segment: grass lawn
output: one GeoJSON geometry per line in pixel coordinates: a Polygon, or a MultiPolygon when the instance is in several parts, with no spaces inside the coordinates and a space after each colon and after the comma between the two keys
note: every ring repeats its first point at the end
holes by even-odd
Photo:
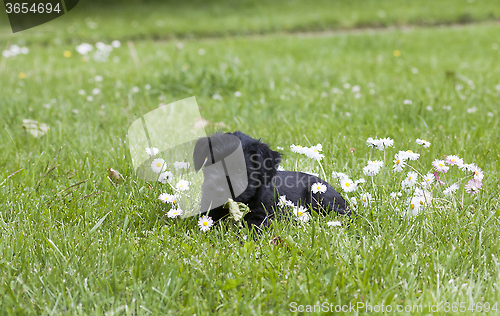
{"type": "MultiPolygon", "coordinates": [[[[0,70],[0,314],[111,315],[209,315],[215,312],[226,315],[287,315],[300,305],[330,304],[337,305],[418,306],[406,315],[427,314],[439,303],[439,314],[445,315],[447,308],[466,306],[465,315],[499,308],[500,246],[499,174],[500,28],[494,21],[462,26],[305,35],[275,34],[244,36],[251,22],[232,20],[227,10],[221,26],[212,21],[206,26],[175,24],[163,33],[173,37],[195,33],[197,38],[160,42],[149,19],[136,34],[118,26],[133,6],[87,34],[61,35],[60,41],[32,32],[19,37],[2,35],[0,43],[27,45],[30,53],[1,59],[0,70]],[[197,218],[168,219],[163,204],[156,198],[168,187],[160,183],[146,183],[135,178],[126,141],[127,128],[136,118],[158,106],[195,95],[202,115],[209,123],[207,132],[240,130],[270,144],[272,148],[283,147],[285,169],[319,173],[347,198],[356,197],[358,218],[349,225],[342,217],[313,215],[307,226],[293,219],[277,222],[256,241],[224,224],[203,233],[197,227],[197,218]],[[389,193],[401,191],[401,182],[410,167],[399,173],[392,171],[394,153],[409,149],[422,154],[419,160],[409,164],[425,175],[434,159],[456,154],[469,163],[475,162],[484,172],[483,187],[477,195],[462,192],[465,179],[453,197],[444,197],[440,191],[466,175],[455,167],[441,178],[447,183],[442,187],[435,182],[429,190],[436,199],[416,216],[407,215],[409,193],[392,200],[389,193]],[[88,42],[121,40],[121,46],[112,50],[107,61],[84,60],[75,50],[74,38],[88,42]],[[290,144],[313,145],[321,142],[325,156],[320,164],[290,151],[290,144]],[[357,192],[345,193],[332,175],[332,171],[367,180],[357,192]],[[35,137],[22,128],[24,118],[38,121],[51,127],[43,136],[35,137]],[[395,145],[384,152],[366,146],[367,137],[391,137],[395,145]],[[385,166],[374,178],[362,174],[368,160],[385,160],[385,166]],[[125,180],[116,185],[107,178],[109,167],[121,172],[125,180]],[[371,194],[374,201],[366,207],[360,201],[363,191],[371,194]],[[430,140],[431,147],[420,150],[415,138],[430,140]],[[223,31],[238,37],[204,38],[223,31]],[[327,227],[327,221],[341,220],[341,227],[327,227]],[[283,243],[269,243],[277,235],[283,243]],[[179,34],[172,28],[181,25],[179,34]]],[[[392,1],[387,1],[387,16],[395,23],[427,17],[443,22],[452,21],[471,5],[462,0],[453,12],[425,9],[413,15],[403,10],[399,21],[392,1]]],[[[306,18],[287,26],[286,16],[303,16],[291,6],[276,18],[277,28],[260,19],[251,33],[298,30],[313,10],[305,12],[306,18]]],[[[377,26],[375,4],[371,0],[361,15],[377,26]]],[[[249,15],[259,16],[264,7],[250,8],[249,15]]],[[[479,10],[476,16],[488,16],[490,9],[479,10]]],[[[475,1],[483,9],[491,2],[475,1]]],[[[269,12],[281,10],[269,2],[269,12]]],[[[308,26],[309,31],[324,29],[308,26]]]]}

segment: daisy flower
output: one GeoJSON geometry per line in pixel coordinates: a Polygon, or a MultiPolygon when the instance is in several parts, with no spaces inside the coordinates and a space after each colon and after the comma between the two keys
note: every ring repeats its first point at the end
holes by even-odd
{"type": "Polygon", "coordinates": [[[188,169],[190,164],[188,163],[190,162],[183,162],[176,161],[173,165],[176,170],[184,169],[188,169]]]}
{"type": "Polygon", "coordinates": [[[393,169],[395,172],[401,172],[405,166],[406,164],[405,160],[399,156],[401,156],[399,153],[395,155],[395,159],[393,160],[394,164],[393,169]]]}
{"type": "Polygon", "coordinates": [[[210,230],[211,226],[213,225],[213,221],[209,216],[205,215],[199,219],[198,224],[199,227],[202,232],[206,232],[206,231],[210,230]]]}
{"type": "Polygon", "coordinates": [[[473,172],[476,167],[478,167],[473,163],[469,164],[465,164],[465,163],[458,167],[463,171],[466,172],[473,172]]]}
{"type": "Polygon", "coordinates": [[[406,161],[407,160],[416,160],[419,158],[420,154],[415,153],[412,151],[410,150],[406,150],[408,151],[399,151],[400,158],[406,161]]]}
{"type": "Polygon", "coordinates": [[[431,143],[425,140],[421,139],[418,139],[417,137],[416,142],[417,144],[423,146],[423,148],[427,148],[430,147],[431,143]]]}
{"type": "Polygon", "coordinates": [[[361,199],[363,206],[367,207],[371,204],[372,200],[372,195],[369,193],[368,192],[364,193],[361,197],[361,199]]]}
{"type": "Polygon", "coordinates": [[[290,207],[294,206],[293,202],[289,200],[286,199],[286,195],[284,195],[279,197],[278,206],[283,207],[288,206],[286,207],[290,207]]]}
{"type": "Polygon", "coordinates": [[[407,188],[413,188],[417,181],[417,173],[412,171],[410,171],[405,178],[402,183],[402,189],[406,191],[407,191],[407,188]]]}
{"type": "Polygon", "coordinates": [[[339,221],[329,221],[328,223],[327,221],[327,226],[332,227],[337,227],[341,226],[341,222],[339,221]]]}
{"type": "Polygon", "coordinates": [[[432,163],[433,167],[439,172],[446,173],[449,169],[449,167],[445,165],[445,161],[443,160],[435,159],[432,163]]]}
{"type": "Polygon", "coordinates": [[[422,182],[422,186],[425,187],[427,187],[431,185],[434,181],[435,180],[434,175],[433,173],[429,173],[424,176],[424,181],[422,182]]]}
{"type": "Polygon", "coordinates": [[[153,156],[157,155],[159,153],[159,149],[155,147],[147,147],[145,150],[147,155],[153,156]]]}
{"type": "Polygon", "coordinates": [[[453,195],[459,188],[458,184],[454,183],[456,184],[453,184],[449,187],[443,191],[443,194],[447,197],[449,197],[453,195]]]}
{"type": "Polygon", "coordinates": [[[342,188],[346,193],[349,192],[355,191],[357,189],[357,185],[350,179],[346,177],[346,178],[341,179],[341,186],[342,188]]]}
{"type": "Polygon", "coordinates": [[[423,207],[425,203],[424,201],[425,201],[423,197],[419,196],[415,196],[411,198],[409,205],[409,210],[413,216],[417,216],[420,212],[420,211],[423,207]]]}
{"type": "Polygon", "coordinates": [[[389,147],[393,147],[394,143],[394,140],[390,138],[383,138],[379,141],[381,141],[384,148],[381,149],[379,145],[379,148],[377,149],[382,150],[389,147]]]}
{"type": "Polygon", "coordinates": [[[309,221],[309,215],[306,208],[302,206],[295,206],[293,210],[295,216],[297,216],[297,219],[304,223],[309,221]]]}
{"type": "Polygon", "coordinates": [[[376,160],[372,161],[368,161],[368,164],[363,169],[364,174],[368,176],[374,176],[378,174],[380,170],[383,166],[383,161],[379,161],[376,160]]]}
{"type": "Polygon", "coordinates": [[[166,170],[166,164],[163,158],[157,158],[152,161],[151,166],[152,170],[156,173],[160,173],[166,170]]]}
{"type": "Polygon", "coordinates": [[[311,146],[312,151],[313,150],[322,151],[322,144],[318,143],[317,145],[313,146],[311,146]]]}
{"type": "Polygon", "coordinates": [[[308,158],[318,160],[316,161],[321,161],[324,156],[324,154],[322,154],[316,149],[304,147],[303,150],[303,154],[305,154],[308,158]]]}
{"type": "Polygon", "coordinates": [[[471,179],[465,187],[465,191],[468,193],[477,194],[481,188],[482,186],[482,181],[477,179],[471,179]]]}
{"type": "Polygon", "coordinates": [[[393,147],[395,141],[389,138],[375,139],[374,139],[370,137],[366,140],[367,145],[378,149],[381,151],[389,147],[393,147]]]}
{"type": "Polygon", "coordinates": [[[373,147],[373,148],[380,147],[378,146],[382,145],[382,142],[378,139],[374,139],[371,137],[369,137],[366,142],[367,145],[373,147]]]}
{"type": "Polygon", "coordinates": [[[186,180],[179,180],[179,181],[176,186],[176,189],[182,191],[184,191],[189,190],[189,186],[190,182],[186,180]]]}
{"type": "Polygon", "coordinates": [[[160,173],[159,178],[158,176],[158,181],[164,184],[169,183],[173,177],[173,176],[172,172],[168,171],[160,173]]]}
{"type": "Polygon", "coordinates": [[[183,210],[179,208],[175,208],[177,209],[172,209],[167,212],[167,216],[170,218],[174,218],[179,216],[183,214],[183,210]]]}
{"type": "Polygon", "coordinates": [[[457,165],[459,167],[463,165],[463,159],[462,159],[455,155],[450,155],[446,157],[445,162],[450,165],[457,165]]]}
{"type": "Polygon", "coordinates": [[[474,175],[474,179],[478,180],[482,180],[484,178],[484,174],[481,168],[478,167],[474,165],[472,169],[473,175],[474,175]]]}
{"type": "Polygon", "coordinates": [[[319,192],[321,194],[326,192],[327,190],[327,188],[325,184],[318,182],[316,183],[314,183],[311,187],[311,191],[315,194],[319,192]]]}
{"type": "Polygon", "coordinates": [[[172,195],[167,193],[163,193],[157,198],[160,200],[165,203],[176,204],[177,204],[178,195],[172,195]]]}
{"type": "Polygon", "coordinates": [[[292,152],[296,153],[303,154],[305,153],[305,149],[304,147],[300,145],[296,145],[292,144],[291,146],[290,144],[290,148],[292,152]]]}

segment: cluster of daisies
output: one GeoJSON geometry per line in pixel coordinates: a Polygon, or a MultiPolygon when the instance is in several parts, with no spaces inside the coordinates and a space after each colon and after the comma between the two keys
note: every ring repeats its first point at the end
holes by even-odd
{"type": "MultiPolygon", "coordinates": [[[[287,199],[285,195],[279,197],[279,200],[277,204],[279,207],[292,210],[292,212],[297,220],[302,223],[308,223],[310,219],[310,215],[306,207],[300,205],[296,205],[291,201],[287,199]]],[[[324,194],[327,190],[327,186],[322,183],[318,182],[311,185],[311,189],[314,194],[324,194]]],[[[337,226],[341,226],[341,222],[337,221],[328,221],[327,225],[332,227],[337,226]]]]}
{"type": "MultiPolygon", "coordinates": [[[[400,191],[390,193],[390,202],[392,203],[401,197],[405,194],[408,196],[406,200],[408,214],[417,215],[422,211],[425,206],[430,206],[436,194],[441,194],[446,198],[450,198],[460,189],[460,184],[464,179],[468,179],[467,183],[464,187],[464,192],[474,195],[478,194],[483,185],[482,181],[484,176],[483,170],[473,163],[467,164],[459,157],[455,155],[446,156],[444,160],[436,159],[432,162],[432,167],[426,172],[421,172],[414,166],[412,166],[412,161],[418,161],[420,157],[420,153],[416,153],[410,150],[405,151],[400,151],[395,154],[391,171],[396,174],[403,173],[400,191]],[[464,173],[459,180],[452,181],[456,176],[449,176],[449,182],[446,175],[453,167],[464,173]],[[406,175],[402,172],[407,170],[406,175]]],[[[344,192],[348,193],[356,191],[365,180],[361,179],[354,181],[350,179],[348,175],[340,172],[333,172],[333,177],[338,180],[344,192]]],[[[363,173],[369,177],[375,177],[384,168],[384,161],[380,160],[369,160],[363,169],[363,173]]],[[[370,147],[383,151],[389,147],[393,147],[394,141],[389,138],[377,139],[369,138],[366,143],[370,147]]],[[[368,192],[362,192],[360,199],[364,206],[368,206],[373,202],[372,195],[368,192]]],[[[420,139],[416,139],[416,144],[420,146],[420,151],[431,146],[430,142],[420,139]]],[[[350,201],[353,208],[358,207],[358,199],[355,197],[351,197],[350,201]]]]}
{"type": "MultiPolygon", "coordinates": [[[[168,166],[166,162],[163,158],[154,158],[151,162],[150,166],[152,171],[157,174],[157,181],[158,181],[164,184],[169,184],[175,192],[174,194],[165,193],[161,193],[158,198],[162,202],[166,204],[170,204],[171,208],[167,213],[168,218],[174,218],[182,215],[184,212],[178,205],[181,192],[189,190],[190,181],[182,179],[178,180],[176,184],[172,185],[171,183],[174,177],[174,174],[168,170],[168,166]]],[[[176,170],[188,169],[190,165],[189,162],[177,161],[173,163],[173,168],[176,170]]],[[[160,153],[157,147],[149,147],[145,149],[147,155],[154,157],[160,153]]]]}
{"type": "MultiPolygon", "coordinates": [[[[115,48],[119,48],[121,45],[120,41],[115,40],[109,45],[102,42],[98,42],[94,45],[96,49],[93,55],[93,59],[98,62],[107,62],[111,51],[115,48]]],[[[76,51],[81,55],[82,55],[85,61],[89,61],[89,53],[94,50],[94,46],[90,44],[86,43],[81,44],[76,46],[76,51]]]]}
{"type": "MultiPolygon", "coordinates": [[[[413,152],[412,150],[398,151],[394,156],[392,167],[386,165],[385,158],[377,160],[368,160],[366,165],[362,169],[363,174],[369,178],[375,188],[374,179],[384,168],[395,175],[400,174],[400,190],[390,193],[390,204],[398,210],[402,209],[405,214],[416,216],[426,207],[435,202],[449,201],[460,188],[463,181],[468,181],[463,187],[463,192],[474,196],[478,194],[482,188],[484,175],[483,171],[475,163],[465,164],[463,159],[455,155],[449,155],[441,159],[436,159],[432,162],[432,166],[425,173],[419,163],[422,150],[431,146],[431,142],[421,139],[416,139],[416,143],[420,149],[420,153],[413,152]],[[401,202],[402,196],[407,198],[401,202]],[[452,174],[453,168],[457,171],[452,174]],[[444,198],[438,198],[441,194],[444,198]]],[[[347,195],[355,194],[348,199],[353,210],[357,209],[360,205],[368,207],[377,201],[373,195],[364,188],[366,181],[363,177],[353,181],[347,174],[340,172],[332,172],[333,177],[347,195]]],[[[279,196],[278,207],[289,209],[296,219],[302,224],[308,223],[311,217],[310,212],[303,206],[295,204],[284,196],[279,196]]],[[[321,164],[323,157],[321,144],[309,147],[292,144],[290,148],[292,152],[305,155],[309,158],[321,164]]],[[[152,170],[158,174],[158,181],[169,184],[172,179],[173,174],[167,170],[165,160],[156,157],[151,164],[152,170]]],[[[172,208],[168,211],[167,216],[173,219],[184,212],[175,206],[180,194],[163,193],[158,197],[162,202],[171,204],[172,208]]],[[[394,140],[387,138],[376,139],[368,138],[366,143],[369,147],[383,151],[390,147],[394,147],[394,140]]],[[[213,224],[213,220],[206,215],[199,218],[198,225],[201,231],[209,231],[213,224]]],[[[316,182],[310,188],[313,194],[321,195],[328,191],[328,187],[324,183],[316,182]]],[[[174,188],[178,192],[189,188],[189,182],[181,179],[174,188]]],[[[184,169],[190,167],[188,162],[175,162],[172,166],[176,169],[184,169]]],[[[155,148],[147,148],[146,152],[152,156],[157,155],[159,151],[155,148]]],[[[330,227],[341,226],[341,222],[331,221],[326,224],[330,227]]]]}
{"type": "Polygon", "coordinates": [[[16,56],[20,54],[26,55],[29,53],[29,49],[26,47],[21,47],[17,45],[14,44],[9,46],[9,48],[2,51],[2,56],[6,58],[12,57],[16,56]]]}

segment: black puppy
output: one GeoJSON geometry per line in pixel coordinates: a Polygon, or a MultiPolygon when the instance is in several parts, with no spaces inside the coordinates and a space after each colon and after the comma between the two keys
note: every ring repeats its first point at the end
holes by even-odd
{"type": "Polygon", "coordinates": [[[268,219],[273,218],[275,211],[280,209],[278,205],[279,197],[285,195],[287,200],[291,201],[296,205],[301,205],[307,208],[311,207],[318,212],[327,213],[333,210],[342,215],[351,215],[350,210],[346,206],[343,197],[327,182],[316,176],[300,172],[282,171],[277,171],[281,158],[281,154],[270,149],[268,145],[241,132],[237,131],[233,133],[215,134],[207,138],[200,138],[195,145],[193,156],[195,170],[199,171],[203,166],[204,180],[202,187],[201,210],[202,215],[208,213],[215,221],[229,214],[227,209],[221,207],[230,196],[237,202],[247,203],[251,211],[244,218],[246,222],[259,227],[266,224],[268,219]],[[316,182],[323,183],[327,188],[326,192],[313,194],[311,187],[316,182]],[[243,152],[238,158],[238,149],[243,152]]]}

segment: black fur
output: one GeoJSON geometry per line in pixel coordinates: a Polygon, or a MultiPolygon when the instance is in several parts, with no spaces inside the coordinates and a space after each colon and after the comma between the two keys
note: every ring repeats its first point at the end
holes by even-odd
{"type": "MultiPolygon", "coordinates": [[[[277,205],[279,197],[285,195],[287,200],[291,201],[296,205],[302,205],[325,214],[333,210],[341,215],[351,215],[342,196],[328,183],[320,178],[306,173],[286,171],[276,171],[281,160],[281,154],[270,149],[268,145],[241,132],[237,131],[232,133],[210,135],[210,140],[213,152],[213,158],[216,162],[233,152],[239,145],[236,138],[224,136],[229,135],[236,136],[241,143],[244,155],[247,172],[248,186],[234,201],[246,203],[251,211],[244,218],[247,223],[259,227],[270,219],[274,217],[275,211],[280,209],[277,205]],[[320,194],[311,193],[311,185],[317,182],[327,185],[327,192],[320,194]]],[[[222,175],[208,171],[204,168],[204,182],[202,186],[202,214],[207,214],[203,207],[207,209],[214,197],[214,186],[221,182],[222,175]],[[207,194],[208,190],[212,194],[207,194]]],[[[212,159],[208,144],[207,138],[200,138],[196,144],[193,155],[195,170],[198,171],[204,166],[211,164],[212,159]]],[[[218,220],[227,215],[229,211],[222,207],[211,209],[208,213],[214,220],[218,220]]]]}

